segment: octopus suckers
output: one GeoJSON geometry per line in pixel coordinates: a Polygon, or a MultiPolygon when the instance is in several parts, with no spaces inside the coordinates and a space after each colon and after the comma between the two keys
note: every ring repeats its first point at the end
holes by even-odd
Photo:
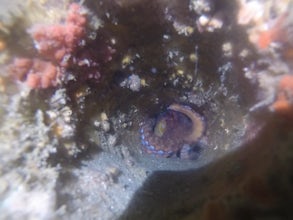
{"type": "Polygon", "coordinates": [[[177,104],[171,104],[163,113],[159,114],[157,118],[153,119],[149,119],[145,121],[142,125],[140,129],[140,136],[143,149],[146,153],[153,154],[164,157],[170,157],[174,155],[181,155],[180,151],[187,146],[191,147],[196,144],[200,140],[203,135],[205,131],[206,124],[203,116],[194,111],[191,107],[183,105],[177,104]]]}

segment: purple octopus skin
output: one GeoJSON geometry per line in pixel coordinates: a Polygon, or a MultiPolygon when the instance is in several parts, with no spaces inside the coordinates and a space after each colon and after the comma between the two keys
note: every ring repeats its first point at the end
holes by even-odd
{"type": "Polygon", "coordinates": [[[163,157],[170,157],[174,155],[186,155],[183,157],[187,158],[186,153],[188,148],[193,145],[199,142],[205,130],[205,122],[204,118],[188,106],[176,104],[171,104],[164,113],[160,114],[157,119],[150,119],[141,125],[140,132],[141,142],[143,146],[143,150],[147,153],[157,155],[163,157]]]}

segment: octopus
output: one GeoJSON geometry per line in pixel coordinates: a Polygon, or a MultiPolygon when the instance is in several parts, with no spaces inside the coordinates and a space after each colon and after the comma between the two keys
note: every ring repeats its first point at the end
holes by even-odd
{"type": "Polygon", "coordinates": [[[173,104],[168,107],[166,111],[162,113],[155,119],[149,119],[141,125],[140,131],[140,135],[141,141],[143,147],[143,151],[149,154],[153,154],[158,156],[167,158],[176,156],[181,158],[192,159],[191,153],[194,147],[199,142],[203,135],[205,131],[205,121],[203,117],[188,106],[177,104],[173,104]]]}

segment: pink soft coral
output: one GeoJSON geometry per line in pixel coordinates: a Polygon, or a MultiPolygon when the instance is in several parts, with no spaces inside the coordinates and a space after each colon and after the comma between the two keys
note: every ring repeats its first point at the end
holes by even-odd
{"type": "Polygon", "coordinates": [[[48,61],[44,61],[39,59],[15,58],[12,66],[12,70],[14,74],[17,79],[26,81],[27,85],[32,88],[47,88],[52,86],[56,86],[57,84],[58,75],[60,74],[60,69],[52,63],[48,61]]]}
{"type": "Polygon", "coordinates": [[[29,32],[33,39],[40,58],[15,58],[10,68],[12,73],[18,80],[25,81],[30,88],[46,88],[56,86],[58,79],[65,71],[64,67],[68,66],[68,60],[80,41],[84,37],[85,33],[86,18],[84,13],[82,13],[82,9],[80,5],[74,3],[70,5],[69,10],[64,23],[63,24],[41,25],[39,24],[32,27],[29,32]]]}
{"type": "Polygon", "coordinates": [[[67,66],[67,61],[63,59],[66,55],[70,55],[79,43],[80,39],[84,36],[85,32],[86,17],[82,12],[80,5],[75,3],[71,4],[64,24],[42,25],[36,25],[31,28],[30,33],[35,43],[35,46],[39,53],[48,59],[57,63],[63,66],[67,66]]]}

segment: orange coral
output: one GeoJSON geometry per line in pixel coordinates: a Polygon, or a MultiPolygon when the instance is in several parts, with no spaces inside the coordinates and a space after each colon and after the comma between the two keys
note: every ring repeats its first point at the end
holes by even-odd
{"type": "MultiPolygon", "coordinates": [[[[284,46],[283,49],[283,53],[287,53],[288,50],[292,50],[293,47],[292,42],[292,32],[293,24],[292,19],[293,15],[292,10],[289,6],[289,8],[277,18],[276,19],[273,24],[269,29],[265,31],[261,31],[258,35],[257,45],[260,49],[264,49],[268,47],[271,43],[276,42],[280,43],[284,46]]],[[[291,51],[288,53],[292,53],[291,51]]]]}
{"type": "Polygon", "coordinates": [[[280,81],[278,87],[277,98],[275,102],[273,103],[272,108],[274,111],[293,118],[293,75],[284,75],[280,81]]]}
{"type": "Polygon", "coordinates": [[[258,45],[260,49],[264,49],[266,48],[274,41],[271,30],[267,30],[269,31],[265,31],[261,33],[260,34],[258,40],[258,45]]]}
{"type": "Polygon", "coordinates": [[[258,45],[261,49],[265,49],[266,48],[273,42],[287,42],[288,40],[288,34],[286,29],[288,28],[286,24],[286,19],[288,19],[288,13],[284,13],[278,18],[277,19],[275,23],[269,30],[261,32],[258,39],[258,45]]]}

